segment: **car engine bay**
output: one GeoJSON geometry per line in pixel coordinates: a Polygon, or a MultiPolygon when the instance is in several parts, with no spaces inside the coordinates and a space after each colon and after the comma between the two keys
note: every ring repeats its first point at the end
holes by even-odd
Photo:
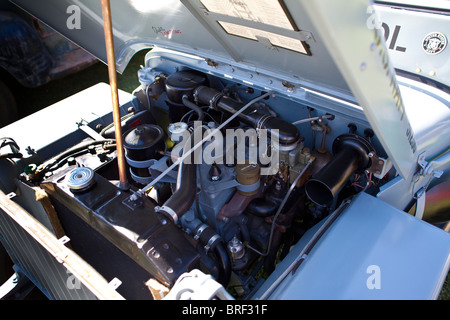
{"type": "Polygon", "coordinates": [[[117,184],[117,156],[113,125],[99,125],[86,131],[90,137],[44,162],[27,165],[20,177],[21,182],[31,187],[40,187],[48,194],[73,250],[106,277],[117,277],[123,282],[118,291],[129,298],[150,298],[146,284],[150,277],[170,289],[183,274],[197,268],[210,275],[234,297],[240,299],[248,298],[306,232],[336,209],[344,200],[360,192],[376,195],[380,186],[394,176],[372,131],[363,119],[356,122],[308,107],[283,96],[241,83],[186,68],[180,68],[170,74],[147,66],[138,72],[142,86],[134,93],[138,99],[121,119],[129,185],[126,189],[117,184]]]}
{"type": "MultiPolygon", "coordinates": [[[[14,274],[7,282],[10,296],[27,296],[23,287],[37,287],[48,299],[101,300],[287,300],[320,299],[437,299],[450,265],[449,210],[449,84],[445,29],[448,18],[443,5],[411,6],[399,3],[358,1],[259,1],[249,2],[194,0],[175,0],[162,3],[139,1],[92,2],[11,0],[108,65],[109,84],[100,82],[0,129],[0,241],[13,264],[14,274]],[[148,48],[133,89],[119,90],[117,74],[125,71],[133,55],[148,48]],[[81,28],[70,28],[77,19],[81,28]]],[[[71,88],[69,79],[63,85],[71,88]]]]}

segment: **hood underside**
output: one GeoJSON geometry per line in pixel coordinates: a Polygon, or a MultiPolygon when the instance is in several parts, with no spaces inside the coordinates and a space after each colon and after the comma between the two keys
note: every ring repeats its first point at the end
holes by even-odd
{"type": "MultiPolygon", "coordinates": [[[[134,53],[142,49],[157,46],[217,60],[242,63],[254,70],[260,70],[290,75],[306,86],[311,85],[318,85],[339,90],[343,93],[351,93],[349,88],[326,49],[324,42],[320,40],[311,20],[303,8],[304,4],[300,1],[274,1],[270,0],[238,2],[234,1],[186,0],[149,1],[145,0],[112,0],[111,4],[115,49],[118,71],[122,73],[134,53]]],[[[101,1],[81,0],[48,0],[42,1],[14,0],[15,3],[90,52],[102,61],[106,62],[106,56],[101,5],[101,1]],[[75,20],[79,18],[78,26],[75,20]]]]}

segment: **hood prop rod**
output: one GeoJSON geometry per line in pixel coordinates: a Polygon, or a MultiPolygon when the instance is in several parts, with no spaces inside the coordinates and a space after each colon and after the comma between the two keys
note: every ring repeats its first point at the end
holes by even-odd
{"type": "Polygon", "coordinates": [[[101,0],[102,10],[104,25],[105,40],[107,57],[109,78],[110,82],[113,110],[113,119],[115,131],[118,165],[119,177],[119,188],[124,191],[129,189],[129,185],[126,170],[126,165],[123,144],[122,129],[121,125],[120,108],[118,96],[116,65],[114,47],[114,42],[112,24],[111,13],[110,0],[101,0]]]}

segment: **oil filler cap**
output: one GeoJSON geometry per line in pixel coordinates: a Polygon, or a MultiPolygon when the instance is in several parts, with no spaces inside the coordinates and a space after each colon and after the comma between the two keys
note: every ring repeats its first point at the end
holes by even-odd
{"type": "Polygon", "coordinates": [[[67,180],[67,186],[73,191],[78,191],[76,192],[84,191],[88,189],[93,185],[95,181],[94,176],[94,172],[91,168],[87,167],[79,167],[72,170],[68,173],[67,180]]]}
{"type": "Polygon", "coordinates": [[[243,195],[253,195],[257,193],[259,189],[260,185],[260,166],[255,163],[247,163],[243,164],[236,164],[236,181],[240,184],[237,188],[239,193],[243,195]]]}

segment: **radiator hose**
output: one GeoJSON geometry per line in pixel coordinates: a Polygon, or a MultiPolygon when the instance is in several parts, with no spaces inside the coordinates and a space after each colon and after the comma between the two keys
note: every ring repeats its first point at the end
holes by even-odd
{"type": "MultiPolygon", "coordinates": [[[[175,191],[172,195],[158,210],[158,212],[164,215],[176,224],[181,216],[185,214],[187,210],[189,210],[194,202],[196,197],[197,183],[197,167],[194,160],[194,152],[191,152],[191,154],[183,161],[178,165],[178,171],[175,191]]],[[[194,134],[192,133],[183,148],[183,153],[189,152],[190,148],[194,146],[194,134]],[[189,150],[185,149],[189,146],[189,150]]]]}
{"type": "Polygon", "coordinates": [[[219,274],[217,280],[220,283],[225,287],[227,286],[230,280],[231,276],[231,262],[227,252],[226,248],[222,239],[213,229],[205,224],[201,224],[197,229],[195,237],[203,244],[206,251],[211,251],[214,253],[219,269],[219,274]]]}

